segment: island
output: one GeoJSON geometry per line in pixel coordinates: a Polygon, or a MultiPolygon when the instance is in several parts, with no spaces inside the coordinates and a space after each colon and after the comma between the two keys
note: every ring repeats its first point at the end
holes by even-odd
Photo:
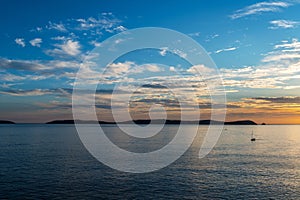
{"type": "Polygon", "coordinates": [[[96,123],[101,124],[116,124],[116,122],[112,122],[100,121],[96,122],[98,121],[90,121],[76,120],[54,120],[46,123],[47,124],[75,124],[75,121],[76,121],[77,124],[98,124],[96,123]]]}
{"type": "Polygon", "coordinates": [[[5,120],[0,120],[0,124],[16,124],[14,122],[5,120]]]}
{"type": "MultiPolygon", "coordinates": [[[[161,120],[159,119],[155,120],[151,120],[147,119],[143,120],[142,119],[140,120],[126,121],[122,122],[118,122],[118,124],[133,124],[131,123],[138,124],[142,124],[146,125],[151,123],[156,124],[191,124],[208,125],[212,124],[213,125],[222,125],[220,124],[229,125],[258,125],[254,121],[248,120],[233,121],[227,122],[209,120],[191,121],[171,120],[161,120]]],[[[53,121],[48,122],[45,124],[75,124],[75,121],[78,124],[117,124],[117,122],[99,121],[91,121],[73,120],[55,120],[53,121]]]]}

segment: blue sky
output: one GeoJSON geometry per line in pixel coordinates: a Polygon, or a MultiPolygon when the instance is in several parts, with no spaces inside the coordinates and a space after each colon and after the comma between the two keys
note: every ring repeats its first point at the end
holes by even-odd
{"type": "MultiPolygon", "coordinates": [[[[293,123],[300,123],[299,113],[300,43],[300,17],[299,13],[300,2],[295,0],[261,1],[243,1],[227,0],[213,1],[209,0],[193,1],[118,1],[114,0],[106,1],[30,1],[2,0],[0,8],[1,31],[0,38],[0,100],[1,118],[21,122],[42,122],[54,119],[63,119],[71,117],[70,93],[75,74],[83,58],[103,41],[113,35],[129,29],[143,27],[160,27],[172,29],[188,35],[204,47],[215,62],[223,77],[227,92],[228,102],[228,120],[243,119],[252,119],[258,122],[279,123],[287,123],[288,119],[293,123]],[[275,117],[269,119],[270,114],[275,117]]],[[[125,64],[133,61],[134,66],[146,63],[145,56],[155,52],[142,52],[136,57],[130,55],[118,61],[121,67],[129,67],[125,64]]],[[[179,59],[171,58],[163,62],[173,65],[175,61],[179,63],[179,59]]],[[[161,59],[157,53],[156,60],[161,59]]]]}

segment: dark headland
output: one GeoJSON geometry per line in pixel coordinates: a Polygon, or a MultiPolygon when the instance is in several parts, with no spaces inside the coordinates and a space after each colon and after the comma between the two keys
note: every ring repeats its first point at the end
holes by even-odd
{"type": "MultiPolygon", "coordinates": [[[[216,125],[222,124],[229,125],[256,125],[258,124],[253,121],[249,120],[241,120],[237,121],[225,122],[209,120],[200,120],[199,122],[191,121],[170,120],[156,120],[150,121],[152,120],[136,120],[132,121],[128,121],[118,123],[120,124],[129,124],[133,123],[138,124],[150,124],[151,122],[155,124],[192,124],[207,125],[211,124],[216,125]]],[[[53,121],[48,122],[45,124],[74,124],[74,120],[55,120],[53,121]]],[[[75,121],[79,124],[95,124],[98,122],[90,121],[83,121],[77,120],[75,121]]],[[[116,122],[110,122],[102,121],[98,121],[99,124],[116,124],[116,122]]]]}
{"type": "Polygon", "coordinates": [[[0,120],[0,124],[16,124],[14,122],[5,120],[0,120]]]}

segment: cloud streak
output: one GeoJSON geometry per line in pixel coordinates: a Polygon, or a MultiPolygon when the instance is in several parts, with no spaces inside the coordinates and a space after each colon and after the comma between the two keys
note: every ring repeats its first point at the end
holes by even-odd
{"type": "Polygon", "coordinates": [[[224,52],[233,51],[239,48],[236,47],[229,47],[231,48],[220,49],[214,52],[217,54],[224,52]]]}
{"type": "Polygon", "coordinates": [[[46,27],[47,29],[52,30],[52,29],[62,32],[66,32],[68,31],[64,24],[62,22],[58,23],[54,23],[50,21],[49,22],[48,26],[47,24],[46,27]]]}
{"type": "Polygon", "coordinates": [[[30,44],[35,47],[40,47],[42,42],[42,39],[40,38],[36,38],[34,39],[29,41],[30,44]]]}
{"type": "Polygon", "coordinates": [[[236,11],[234,14],[230,15],[231,20],[232,19],[236,19],[248,16],[255,15],[259,15],[268,12],[278,12],[282,10],[284,8],[286,8],[292,5],[292,4],[286,2],[280,1],[276,1],[272,2],[264,1],[265,2],[260,2],[246,7],[236,11]]]}
{"type": "Polygon", "coordinates": [[[1,58],[0,59],[0,64],[3,69],[9,69],[24,70],[29,71],[44,70],[49,68],[42,64],[41,64],[36,61],[17,60],[12,60],[1,58]]]}
{"type": "Polygon", "coordinates": [[[40,89],[37,89],[33,90],[10,90],[0,91],[0,94],[3,94],[13,96],[40,96],[50,94],[52,94],[51,90],[44,90],[40,89]]]}
{"type": "Polygon", "coordinates": [[[256,100],[260,101],[261,104],[263,102],[268,103],[284,103],[288,104],[293,103],[299,104],[299,108],[300,106],[300,97],[290,96],[284,96],[282,97],[259,97],[251,98],[251,100],[256,100]]]}
{"type": "Polygon", "coordinates": [[[272,26],[268,28],[273,29],[281,29],[279,28],[287,29],[296,28],[299,24],[300,23],[296,21],[284,20],[274,20],[269,22],[272,26]]]}

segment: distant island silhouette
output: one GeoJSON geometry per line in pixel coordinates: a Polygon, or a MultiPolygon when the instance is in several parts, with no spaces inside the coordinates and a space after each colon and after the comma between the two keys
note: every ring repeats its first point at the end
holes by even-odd
{"type": "Polygon", "coordinates": [[[5,120],[0,120],[0,124],[16,124],[14,122],[5,120]]]}
{"type": "MultiPolygon", "coordinates": [[[[253,121],[249,120],[244,120],[225,122],[209,120],[192,121],[171,120],[162,120],[156,119],[158,120],[136,120],[130,121],[118,122],[118,124],[129,124],[133,123],[138,124],[144,124],[146,125],[151,123],[152,122],[154,124],[192,124],[207,125],[211,124],[214,125],[218,125],[222,124],[227,125],[256,125],[258,124],[253,121]]],[[[117,124],[117,122],[97,121],[99,122],[91,121],[87,121],[75,120],[78,124],[98,124],[96,123],[103,124],[117,124]]],[[[47,122],[46,124],[74,124],[74,120],[54,120],[54,121],[47,122]]]]}

